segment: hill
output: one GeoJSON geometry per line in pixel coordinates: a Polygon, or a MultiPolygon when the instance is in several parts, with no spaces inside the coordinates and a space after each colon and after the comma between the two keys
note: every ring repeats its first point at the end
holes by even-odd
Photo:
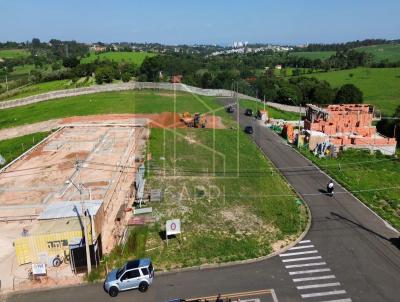
{"type": "Polygon", "coordinates": [[[400,68],[355,68],[357,69],[352,69],[336,71],[321,73],[317,73],[310,75],[319,79],[328,81],[333,87],[338,87],[344,84],[352,83],[362,90],[364,94],[364,103],[369,103],[376,106],[381,111],[386,114],[392,115],[395,111],[396,107],[400,105],[400,68]]]}
{"type": "Polygon", "coordinates": [[[145,58],[147,57],[154,56],[155,54],[147,52],[106,52],[97,54],[93,52],[91,52],[89,57],[84,58],[80,61],[83,63],[89,63],[95,61],[98,57],[100,61],[101,60],[107,60],[120,62],[122,61],[135,63],[135,64],[140,66],[145,58]]]}
{"type": "Polygon", "coordinates": [[[0,58],[3,59],[15,58],[22,57],[28,57],[30,54],[29,50],[25,49],[2,49],[4,50],[0,50],[0,58]]]}
{"type": "Polygon", "coordinates": [[[379,62],[383,60],[387,60],[390,62],[399,62],[400,60],[400,44],[381,44],[379,45],[367,46],[363,47],[355,48],[355,50],[362,51],[372,54],[374,56],[374,60],[375,62],[379,62]]]}
{"type": "Polygon", "coordinates": [[[292,52],[288,55],[294,56],[301,57],[308,59],[314,60],[319,59],[324,60],[329,58],[334,55],[335,55],[336,52],[334,51],[308,51],[304,52],[292,52]]]}

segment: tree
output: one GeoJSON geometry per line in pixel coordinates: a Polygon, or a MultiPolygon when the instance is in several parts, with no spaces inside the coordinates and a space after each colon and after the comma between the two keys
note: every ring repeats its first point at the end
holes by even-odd
{"type": "Polygon", "coordinates": [[[311,99],[312,103],[321,104],[330,104],[335,98],[335,93],[333,89],[329,86],[317,86],[312,90],[311,95],[311,99]]]}
{"type": "Polygon", "coordinates": [[[363,94],[361,90],[354,85],[352,84],[344,84],[338,91],[336,95],[336,98],[335,103],[339,104],[342,103],[362,103],[363,101],[363,94]]]}
{"type": "Polygon", "coordinates": [[[211,73],[207,72],[205,72],[201,78],[201,82],[202,88],[210,88],[212,84],[212,79],[213,81],[211,73]]]}
{"type": "Polygon", "coordinates": [[[71,57],[67,58],[64,58],[63,61],[63,66],[66,67],[73,68],[79,65],[80,61],[80,60],[75,57],[71,57]]]}
{"type": "Polygon", "coordinates": [[[124,74],[123,72],[121,78],[123,82],[129,82],[131,78],[131,76],[128,72],[124,72],[124,74]]]}
{"type": "Polygon", "coordinates": [[[97,84],[107,83],[111,83],[113,79],[114,75],[114,72],[111,66],[100,66],[102,67],[98,67],[95,72],[95,79],[97,84]]]}

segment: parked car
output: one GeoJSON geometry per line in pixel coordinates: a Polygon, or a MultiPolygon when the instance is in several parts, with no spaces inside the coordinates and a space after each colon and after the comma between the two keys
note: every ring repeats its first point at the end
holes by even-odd
{"type": "Polygon", "coordinates": [[[235,110],[233,106],[231,105],[226,108],[227,113],[234,113],[235,110]]]}
{"type": "Polygon", "coordinates": [[[246,126],[244,130],[247,134],[253,134],[254,131],[252,126],[246,126]]]}
{"type": "Polygon", "coordinates": [[[248,116],[253,116],[253,110],[251,109],[246,109],[245,111],[245,115],[248,116]]]}
{"type": "Polygon", "coordinates": [[[126,262],[122,268],[113,270],[108,274],[104,283],[104,288],[107,293],[112,297],[116,297],[120,291],[124,291],[133,289],[137,289],[141,292],[146,292],[148,288],[152,283],[154,278],[154,271],[151,260],[148,257],[143,259],[139,259],[126,262]]]}

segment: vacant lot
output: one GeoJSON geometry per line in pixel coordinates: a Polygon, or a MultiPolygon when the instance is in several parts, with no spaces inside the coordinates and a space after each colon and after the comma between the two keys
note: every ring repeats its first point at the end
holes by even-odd
{"type": "Polygon", "coordinates": [[[399,62],[400,60],[400,44],[383,44],[381,45],[376,45],[357,48],[355,50],[363,51],[366,52],[370,53],[374,56],[374,60],[375,62],[379,62],[385,60],[389,61],[390,62],[399,62]]]}
{"type": "MultiPolygon", "coordinates": [[[[212,97],[199,96],[181,92],[177,93],[175,98],[173,92],[169,91],[158,91],[144,90],[140,91],[110,92],[85,95],[38,103],[4,110],[0,110],[0,128],[7,128],[44,121],[57,118],[98,114],[125,113],[148,113],[171,112],[182,113],[186,111],[193,113],[196,112],[212,114],[222,117],[224,125],[229,126],[233,124],[232,120],[229,118],[223,107],[216,103],[212,97]]],[[[269,108],[269,112],[272,117],[279,118],[297,119],[296,114],[292,114],[269,108]]],[[[255,105],[250,100],[249,105],[255,105]]]]}
{"type": "Polygon", "coordinates": [[[296,203],[296,197],[290,188],[248,137],[240,131],[230,130],[195,129],[180,129],[175,132],[167,129],[152,129],[147,164],[147,185],[149,189],[162,189],[164,193],[164,200],[158,204],[151,204],[156,221],[154,226],[135,230],[140,249],[134,249],[133,254],[129,252],[129,248],[122,252],[123,257],[113,255],[108,259],[113,265],[118,265],[130,257],[150,256],[158,269],[168,269],[198,265],[208,263],[215,263],[259,257],[280,248],[303,231],[307,222],[305,207],[296,203]],[[170,238],[168,247],[159,232],[164,229],[165,221],[173,218],[181,218],[183,234],[180,238],[170,238]]]}
{"type": "Polygon", "coordinates": [[[361,89],[364,94],[364,103],[369,103],[376,106],[381,111],[388,115],[392,115],[399,104],[400,106],[400,68],[358,68],[346,70],[336,71],[314,74],[312,76],[329,82],[334,87],[338,87],[344,84],[352,83],[361,89]]]}
{"type": "Polygon", "coordinates": [[[134,63],[139,66],[142,64],[143,60],[147,57],[154,56],[154,54],[146,52],[109,52],[101,53],[97,54],[93,52],[91,52],[89,57],[84,58],[80,61],[83,63],[89,63],[95,61],[96,59],[103,60],[109,60],[118,62],[122,62],[122,61],[134,63]]]}
{"type": "Polygon", "coordinates": [[[4,50],[0,50],[0,58],[5,59],[13,58],[28,57],[30,54],[29,50],[25,49],[2,49],[4,50]]]}
{"type": "Polygon", "coordinates": [[[317,158],[307,150],[302,150],[302,153],[312,160],[321,168],[351,191],[375,212],[390,223],[400,231],[400,186],[399,182],[400,176],[400,162],[398,158],[390,157],[376,154],[371,156],[367,151],[349,150],[344,152],[336,159],[325,160],[317,158]]]}
{"type": "Polygon", "coordinates": [[[301,57],[313,60],[319,59],[323,60],[327,59],[332,56],[337,52],[333,51],[316,51],[314,52],[291,52],[290,55],[294,56],[301,57]]]}
{"type": "Polygon", "coordinates": [[[46,137],[50,133],[46,132],[41,132],[32,134],[5,140],[0,140],[0,153],[6,160],[6,164],[10,162],[46,137]]]}

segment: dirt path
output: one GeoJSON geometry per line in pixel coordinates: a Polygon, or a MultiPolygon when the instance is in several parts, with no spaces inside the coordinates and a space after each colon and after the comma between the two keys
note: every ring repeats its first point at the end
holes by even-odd
{"type": "MultiPolygon", "coordinates": [[[[185,128],[185,125],[180,120],[179,115],[168,112],[164,112],[159,114],[114,114],[102,115],[80,116],[70,117],[61,119],[57,119],[26,125],[24,125],[12,128],[0,129],[0,140],[3,140],[30,134],[48,131],[59,128],[60,126],[72,124],[76,125],[88,123],[92,124],[94,123],[127,124],[125,123],[134,124],[148,124],[152,127],[157,128],[185,128]]],[[[208,116],[206,128],[212,128],[221,129],[225,128],[219,116],[208,116]]]]}

